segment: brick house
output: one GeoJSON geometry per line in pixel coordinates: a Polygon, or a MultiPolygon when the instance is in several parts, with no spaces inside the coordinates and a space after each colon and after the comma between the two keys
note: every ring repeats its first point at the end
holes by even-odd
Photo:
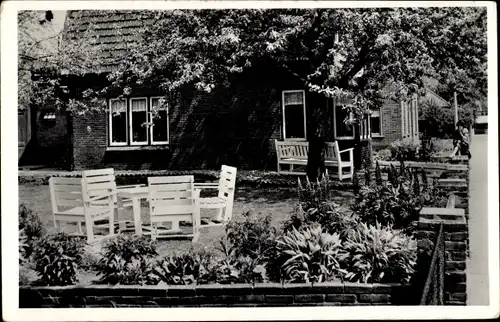
{"type": "MultiPolygon", "coordinates": [[[[49,110],[44,112],[55,116],[51,129],[44,128],[43,137],[70,137],[71,145],[64,159],[68,167],[79,169],[106,166],[112,166],[118,169],[192,169],[196,168],[219,169],[221,164],[229,164],[240,168],[272,170],[276,169],[276,157],[273,144],[274,140],[307,140],[314,128],[311,106],[324,106],[323,112],[328,120],[327,137],[329,141],[337,140],[341,149],[355,146],[359,158],[370,158],[372,142],[376,146],[382,146],[402,137],[418,137],[418,102],[403,103],[387,100],[379,111],[373,111],[371,117],[364,122],[364,131],[359,142],[355,142],[354,129],[343,122],[347,116],[340,106],[342,102],[309,92],[304,87],[303,82],[271,62],[262,61],[232,78],[229,87],[219,87],[209,94],[186,88],[175,95],[159,113],[160,118],[153,120],[154,126],[144,127],[144,122],[150,121],[152,108],[158,105],[162,93],[156,88],[146,88],[125,99],[117,99],[111,92],[106,103],[112,113],[106,112],[83,115],[55,113],[49,110]]],[[[142,25],[133,11],[93,11],[83,12],[68,11],[66,19],[80,19],[77,24],[83,28],[66,32],[66,37],[77,37],[89,20],[93,19],[106,60],[101,70],[89,75],[83,80],[69,77],[69,86],[77,87],[80,82],[105,82],[105,72],[111,72],[124,54],[123,41],[134,41],[131,36],[134,30],[142,25]]],[[[430,90],[428,96],[435,97],[430,90]]],[[[43,122],[43,117],[36,122],[43,122]]]]}

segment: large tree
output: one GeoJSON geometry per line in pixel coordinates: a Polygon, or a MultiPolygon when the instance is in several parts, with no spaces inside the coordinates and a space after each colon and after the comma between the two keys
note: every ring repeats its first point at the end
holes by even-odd
{"type": "MultiPolygon", "coordinates": [[[[110,85],[102,91],[87,91],[84,96],[88,98],[104,95],[111,87],[123,89],[123,95],[129,95],[138,87],[153,83],[169,94],[188,84],[194,84],[199,90],[209,92],[218,86],[224,86],[232,74],[239,73],[262,59],[272,60],[301,79],[308,90],[330,97],[351,97],[345,107],[354,113],[356,119],[361,119],[366,111],[379,107],[388,95],[402,101],[417,93],[423,93],[424,77],[430,77],[465,96],[486,94],[486,7],[444,7],[438,8],[280,9],[256,10],[181,10],[144,12],[145,27],[138,35],[143,40],[129,48],[130,54],[122,60],[118,70],[109,75],[110,85]],[[295,69],[297,60],[307,62],[305,68],[295,69]],[[391,90],[386,90],[389,83],[391,90]]],[[[317,177],[321,150],[311,147],[307,174],[312,178],[317,177]]],[[[309,143],[321,145],[324,140],[324,125],[318,121],[309,143]]]]}

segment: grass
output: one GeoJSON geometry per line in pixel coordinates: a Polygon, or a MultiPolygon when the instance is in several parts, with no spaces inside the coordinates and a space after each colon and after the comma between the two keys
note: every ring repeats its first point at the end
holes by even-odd
{"type": "MultiPolygon", "coordinates": [[[[289,187],[257,187],[240,186],[236,189],[233,212],[233,219],[241,216],[244,212],[251,211],[264,214],[271,213],[274,225],[279,226],[290,214],[298,202],[296,189],[289,187]]],[[[48,233],[57,231],[53,225],[51,208],[49,187],[45,185],[19,184],[19,201],[38,214],[46,228],[48,233]]],[[[157,250],[161,257],[177,252],[183,252],[188,250],[192,245],[191,240],[175,240],[161,239],[157,241],[157,250]]],[[[205,246],[212,248],[216,247],[224,233],[224,228],[220,226],[216,227],[206,227],[202,228],[198,243],[205,246]]],[[[352,196],[352,192],[348,190],[336,190],[333,194],[333,201],[347,208],[352,196]]],[[[96,277],[93,272],[83,271],[80,274],[80,283],[87,284],[96,277]]],[[[143,202],[141,209],[141,217],[143,224],[149,225],[149,216],[147,202],[143,202]]],[[[74,232],[76,228],[74,225],[62,223],[61,230],[67,232],[74,232]]],[[[133,218],[131,209],[126,209],[122,216],[128,219],[133,218]]],[[[202,210],[202,216],[204,212],[210,210],[202,210]]]]}

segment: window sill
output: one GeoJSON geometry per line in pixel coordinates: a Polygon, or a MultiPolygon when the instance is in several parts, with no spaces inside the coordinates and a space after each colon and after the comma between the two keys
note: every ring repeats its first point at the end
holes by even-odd
{"type": "Polygon", "coordinates": [[[354,137],[337,137],[334,139],[339,140],[354,140],[354,137]]]}
{"type": "Polygon", "coordinates": [[[380,134],[373,134],[372,132],[372,138],[384,138],[384,135],[380,134]]]}
{"type": "Polygon", "coordinates": [[[108,146],[105,151],[128,151],[147,150],[162,150],[169,149],[169,145],[146,145],[142,146],[108,146]]]}

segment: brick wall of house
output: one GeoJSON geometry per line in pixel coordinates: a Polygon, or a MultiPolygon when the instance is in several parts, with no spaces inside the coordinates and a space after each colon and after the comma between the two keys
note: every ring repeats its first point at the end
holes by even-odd
{"type": "MultiPolygon", "coordinates": [[[[282,139],[282,90],[303,89],[302,82],[279,69],[271,66],[257,66],[232,79],[229,86],[217,88],[211,94],[202,94],[192,89],[187,89],[180,93],[178,98],[170,106],[169,111],[170,141],[167,147],[134,151],[110,151],[107,147],[108,141],[107,127],[108,117],[104,114],[89,116],[74,116],[74,151],[75,169],[104,166],[112,166],[119,169],[219,169],[223,163],[245,169],[276,170],[276,161],[274,139],[282,139]]],[[[311,106],[318,104],[327,106],[325,102],[310,94],[306,94],[307,120],[311,119],[311,106]]],[[[158,93],[138,93],[137,96],[154,96],[158,93]]],[[[308,123],[308,131],[312,127],[308,123]]]]}
{"type": "Polygon", "coordinates": [[[386,147],[392,142],[396,140],[401,139],[402,135],[401,120],[401,109],[400,104],[391,100],[387,100],[382,107],[381,110],[382,126],[381,124],[382,136],[380,137],[373,137],[372,140],[373,148],[378,149],[386,147]]]}
{"type": "Polygon", "coordinates": [[[378,305],[403,305],[412,303],[405,303],[404,287],[398,284],[369,284],[332,282],[330,283],[318,283],[313,286],[309,284],[279,284],[269,283],[220,285],[216,284],[189,286],[177,286],[173,285],[165,286],[98,286],[34,287],[22,287],[19,292],[20,308],[102,307],[234,307],[261,307],[284,306],[347,306],[378,305]]]}

